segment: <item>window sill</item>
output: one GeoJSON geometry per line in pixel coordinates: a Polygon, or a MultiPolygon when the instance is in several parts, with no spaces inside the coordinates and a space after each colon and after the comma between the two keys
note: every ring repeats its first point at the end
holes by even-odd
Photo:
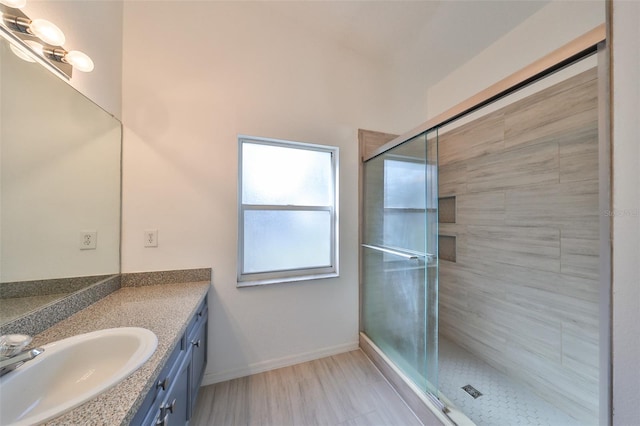
{"type": "Polygon", "coordinates": [[[237,288],[246,287],[251,287],[265,285],[290,283],[295,282],[315,280],[331,278],[335,278],[339,277],[339,273],[335,272],[330,273],[311,275],[284,277],[260,280],[244,281],[237,281],[237,288]]]}

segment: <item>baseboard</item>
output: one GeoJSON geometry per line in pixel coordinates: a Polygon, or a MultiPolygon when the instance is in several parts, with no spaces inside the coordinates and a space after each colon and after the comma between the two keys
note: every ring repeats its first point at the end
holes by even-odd
{"type": "Polygon", "coordinates": [[[245,367],[214,373],[205,373],[201,386],[205,386],[229,380],[293,365],[321,358],[359,349],[359,342],[355,341],[330,347],[323,348],[313,351],[296,354],[251,364],[245,367]]]}

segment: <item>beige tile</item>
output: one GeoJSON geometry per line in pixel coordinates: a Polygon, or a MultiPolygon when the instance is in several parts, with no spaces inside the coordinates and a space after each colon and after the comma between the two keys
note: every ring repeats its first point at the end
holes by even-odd
{"type": "Polygon", "coordinates": [[[494,262],[558,272],[560,271],[560,231],[554,228],[532,227],[502,226],[468,226],[467,243],[466,248],[459,247],[458,252],[467,256],[494,262]]]}
{"type": "Polygon", "coordinates": [[[561,237],[561,270],[563,274],[573,275],[588,278],[594,280],[599,280],[599,239],[583,238],[580,235],[574,236],[572,232],[562,232],[561,237]]]}
{"type": "Polygon", "coordinates": [[[379,401],[383,401],[383,403],[379,404],[376,410],[378,416],[369,419],[374,420],[376,417],[381,419],[383,423],[370,423],[371,426],[378,425],[394,425],[421,426],[422,424],[396,392],[386,382],[374,384],[373,391],[377,396],[379,401]]]}
{"type": "Polygon", "coordinates": [[[521,187],[525,185],[550,184],[559,182],[559,169],[558,146],[556,142],[532,145],[496,152],[472,159],[467,164],[467,192],[477,192],[496,191],[521,187]]]}
{"type": "Polygon", "coordinates": [[[503,354],[506,348],[507,342],[507,335],[505,327],[501,324],[496,324],[485,318],[471,312],[466,312],[461,317],[459,312],[456,317],[463,320],[465,324],[463,324],[459,321],[447,321],[447,327],[457,333],[462,346],[479,355],[482,359],[489,360],[503,360],[503,354]]]}
{"type": "Polygon", "coordinates": [[[562,295],[555,293],[537,289],[527,288],[513,287],[507,295],[507,301],[519,307],[520,309],[527,310],[533,315],[537,315],[541,317],[555,318],[561,321],[592,330],[597,329],[599,325],[599,306],[597,302],[592,302],[562,295]]]}
{"type": "Polygon", "coordinates": [[[598,181],[581,181],[576,182],[531,186],[506,191],[506,206],[505,221],[508,225],[557,227],[564,229],[593,229],[598,227],[599,216],[598,191],[598,181]]]}
{"type": "Polygon", "coordinates": [[[466,193],[467,187],[466,163],[453,163],[446,165],[439,166],[438,171],[438,191],[440,197],[458,195],[466,193]]]}
{"type": "Polygon", "coordinates": [[[208,386],[200,389],[196,403],[196,407],[194,410],[192,419],[190,420],[193,425],[202,425],[204,426],[210,424],[210,420],[213,421],[212,417],[214,404],[215,386],[208,386]]]}
{"type": "Polygon", "coordinates": [[[391,388],[379,372],[360,350],[342,354],[208,386],[202,388],[192,422],[195,426],[214,425],[352,425],[377,424],[368,422],[381,421],[385,424],[421,425],[411,411],[391,388]]]}
{"type": "Polygon", "coordinates": [[[525,144],[553,141],[558,135],[563,134],[570,130],[581,129],[597,120],[597,98],[598,90],[595,70],[590,70],[569,80],[544,90],[530,97],[515,103],[504,109],[505,131],[505,147],[512,147],[525,144]]]}
{"type": "Polygon", "coordinates": [[[541,316],[513,305],[502,293],[489,293],[472,289],[468,291],[471,299],[478,302],[471,305],[471,310],[480,317],[485,318],[493,324],[500,324],[505,328],[505,347],[516,345],[547,359],[552,362],[561,363],[561,322],[547,316],[541,316]]]}
{"type": "Polygon", "coordinates": [[[580,327],[570,323],[563,323],[562,332],[562,364],[575,373],[584,376],[592,381],[597,381],[599,378],[599,334],[597,330],[580,327]]]}
{"type": "Polygon", "coordinates": [[[275,424],[294,424],[297,418],[299,420],[304,417],[294,408],[294,403],[299,403],[299,394],[290,390],[297,385],[297,381],[292,379],[288,374],[284,374],[287,370],[281,371],[279,369],[263,373],[267,387],[265,391],[268,396],[268,407],[269,419],[275,424]]]}
{"type": "Polygon", "coordinates": [[[504,149],[504,120],[501,112],[495,112],[472,122],[450,131],[438,135],[438,160],[440,166],[445,166],[455,162],[464,161],[490,153],[500,151],[504,149]]]}
{"type": "Polygon", "coordinates": [[[598,133],[597,120],[581,129],[570,132],[565,136],[557,139],[559,145],[560,165],[560,183],[587,180],[592,180],[597,181],[599,176],[598,163],[598,133]]]}
{"type": "Polygon", "coordinates": [[[482,225],[498,225],[504,223],[505,205],[505,193],[501,191],[497,192],[484,192],[463,194],[457,197],[457,223],[461,224],[482,225]]]}
{"type": "Polygon", "coordinates": [[[598,417],[598,382],[573,373],[562,366],[554,363],[550,363],[545,359],[522,348],[512,346],[507,349],[507,355],[511,358],[518,359],[523,366],[527,364],[528,368],[520,372],[514,372],[539,395],[544,398],[553,401],[555,405],[574,417],[584,422],[585,426],[589,425],[596,426],[598,417]]]}
{"type": "Polygon", "coordinates": [[[385,421],[376,410],[371,412],[367,413],[348,420],[340,424],[340,426],[365,426],[384,425],[385,421]]]}
{"type": "Polygon", "coordinates": [[[457,266],[460,271],[469,271],[485,280],[501,282],[523,290],[529,289],[545,291],[551,296],[557,294],[596,303],[599,299],[599,283],[595,280],[532,268],[524,267],[515,265],[499,264],[481,259],[470,258],[465,256],[459,256],[457,266]]]}
{"type": "Polygon", "coordinates": [[[466,283],[461,279],[459,279],[455,271],[452,273],[445,273],[441,272],[439,279],[439,304],[441,313],[443,312],[447,312],[451,309],[456,309],[457,312],[467,312],[470,308],[470,299],[466,287],[466,283]]]}
{"type": "Polygon", "coordinates": [[[439,232],[457,236],[457,263],[440,262],[440,332],[495,367],[523,381],[541,396],[588,423],[597,416],[597,335],[599,323],[598,241],[599,235],[596,90],[595,71],[589,71],[502,109],[499,113],[504,116],[504,144],[483,136],[492,133],[485,127],[488,120],[479,123],[478,150],[472,142],[474,121],[463,126],[465,145],[453,146],[454,131],[442,137],[445,159],[440,186],[441,195],[457,195],[457,224],[440,224],[439,232]]]}

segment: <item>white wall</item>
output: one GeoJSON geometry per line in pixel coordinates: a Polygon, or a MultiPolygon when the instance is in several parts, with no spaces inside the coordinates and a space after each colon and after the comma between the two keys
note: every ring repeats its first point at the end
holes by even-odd
{"type": "Polygon", "coordinates": [[[379,108],[383,103],[385,74],[352,51],[344,50],[313,36],[293,22],[271,16],[261,2],[180,2],[180,16],[188,17],[188,25],[181,25],[171,2],[125,2],[123,75],[124,167],[123,272],[162,270],[212,266],[214,287],[211,292],[210,355],[205,384],[299,360],[357,347],[358,329],[357,194],[358,186],[357,129],[389,126],[379,108]],[[242,134],[340,146],[340,279],[237,289],[236,282],[237,221],[237,134],[242,134]],[[150,228],[159,229],[159,248],[143,248],[143,230],[150,228]]]}
{"type": "Polygon", "coordinates": [[[121,117],[122,81],[122,24],[123,2],[116,0],[101,0],[83,1],[63,0],[57,1],[29,0],[23,10],[31,19],[42,18],[52,21],[65,33],[66,39],[64,47],[68,50],[81,50],[91,57],[95,65],[95,70],[87,74],[75,70],[69,83],[107,111],[119,118],[121,117]]]}
{"type": "Polygon", "coordinates": [[[605,14],[604,1],[564,1],[554,0],[465,64],[431,87],[427,93],[427,109],[429,117],[433,117],[508,76],[599,25],[605,22],[605,14]]]}
{"type": "Polygon", "coordinates": [[[640,323],[640,212],[640,151],[639,146],[640,122],[638,116],[640,109],[640,4],[636,1],[624,1],[616,0],[613,4],[613,136],[612,146],[613,164],[613,246],[613,408],[614,426],[624,426],[637,424],[640,418],[638,399],[640,392],[640,370],[637,365],[640,360],[640,333],[637,328],[640,323]]]}

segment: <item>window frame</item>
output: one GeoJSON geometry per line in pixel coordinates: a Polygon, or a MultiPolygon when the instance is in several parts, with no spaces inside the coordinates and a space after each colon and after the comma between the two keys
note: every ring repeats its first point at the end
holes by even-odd
{"type": "Polygon", "coordinates": [[[329,278],[339,277],[339,147],[277,139],[242,135],[238,135],[238,177],[237,200],[238,224],[237,257],[237,287],[243,287],[329,278]],[[244,143],[264,145],[329,153],[331,157],[331,172],[333,195],[333,205],[329,206],[312,205],[308,206],[293,205],[243,204],[243,151],[244,143]],[[249,273],[243,272],[244,260],[244,218],[247,210],[278,211],[330,211],[330,265],[320,267],[291,269],[249,273]]]}

